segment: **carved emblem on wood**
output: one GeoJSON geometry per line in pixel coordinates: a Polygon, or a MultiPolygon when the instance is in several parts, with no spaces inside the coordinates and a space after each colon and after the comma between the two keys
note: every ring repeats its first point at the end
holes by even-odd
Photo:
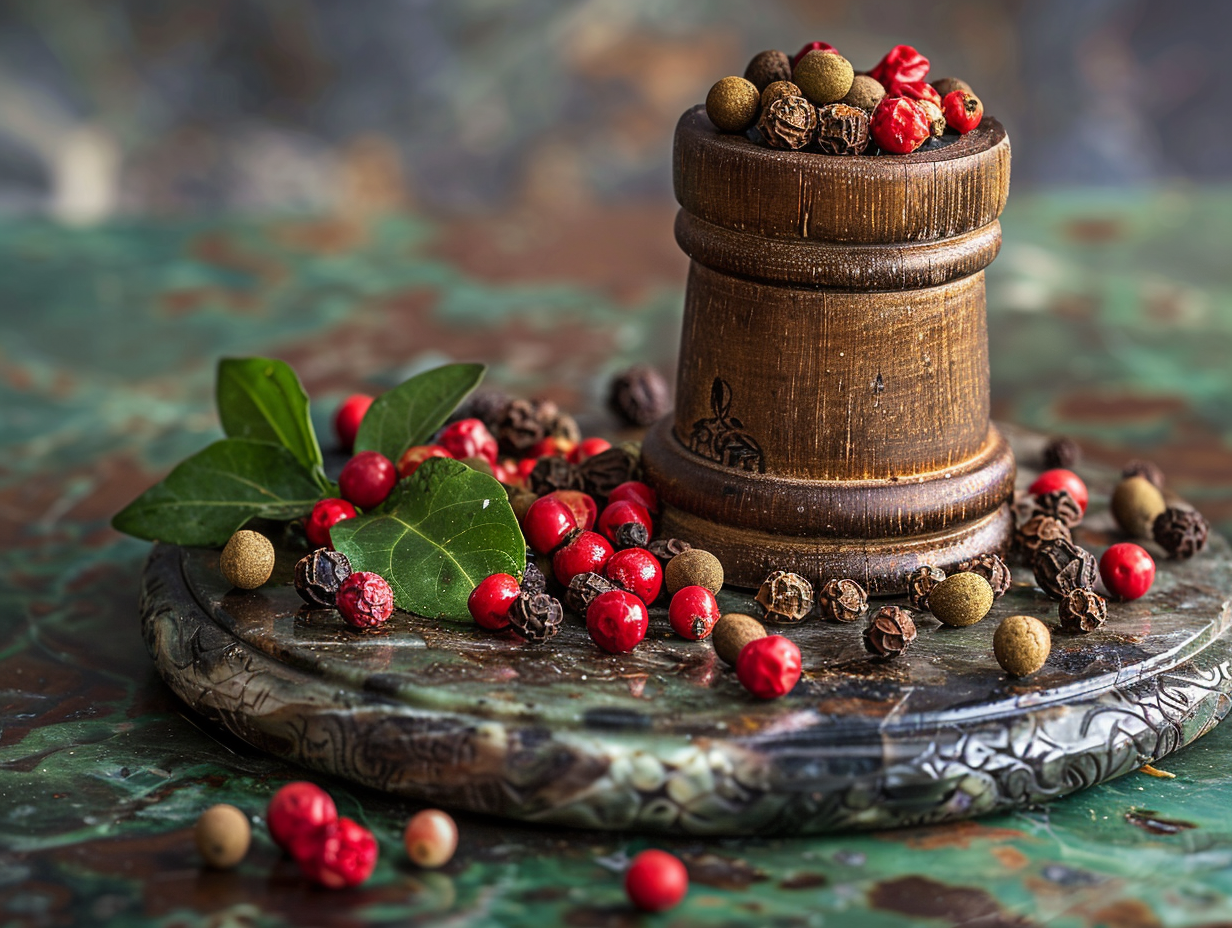
{"type": "Polygon", "coordinates": [[[723,465],[755,473],[765,473],[764,456],[760,445],[754,437],[746,431],[740,419],[730,414],[732,391],[730,385],[720,377],[716,377],[713,382],[711,396],[712,417],[697,420],[693,425],[689,440],[689,448],[693,452],[723,465]]]}

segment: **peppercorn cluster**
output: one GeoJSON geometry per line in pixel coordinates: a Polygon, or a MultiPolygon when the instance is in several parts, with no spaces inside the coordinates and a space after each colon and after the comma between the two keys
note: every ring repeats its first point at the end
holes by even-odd
{"type": "Polygon", "coordinates": [[[984,105],[965,81],[950,77],[927,81],[931,62],[910,45],[895,45],[869,72],[857,72],[846,58],[829,43],[812,41],[791,57],[779,50],[760,51],[748,64],[742,76],[726,76],[714,84],[706,97],[706,113],[721,132],[742,133],[772,148],[815,152],[828,155],[907,154],[945,136],[966,134],[980,125],[984,105]]]}

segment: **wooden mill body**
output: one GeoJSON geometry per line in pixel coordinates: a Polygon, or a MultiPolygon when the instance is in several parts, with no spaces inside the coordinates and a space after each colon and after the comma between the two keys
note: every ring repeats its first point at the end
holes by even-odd
{"type": "Polygon", "coordinates": [[[646,473],[663,502],[662,531],[716,553],[733,585],[756,588],[771,569],[793,570],[813,580],[854,577],[874,593],[901,593],[908,573],[923,563],[949,569],[968,556],[1005,549],[1014,527],[1010,510],[1015,468],[1011,448],[989,420],[989,378],[984,273],[1000,248],[1000,216],[1009,191],[1010,147],[1004,128],[994,119],[943,147],[904,156],[850,157],[775,151],[741,136],[719,133],[699,106],[685,113],[676,129],[674,159],[678,243],[692,260],[686,294],[675,412],[651,428],[642,450],[646,473]]]}

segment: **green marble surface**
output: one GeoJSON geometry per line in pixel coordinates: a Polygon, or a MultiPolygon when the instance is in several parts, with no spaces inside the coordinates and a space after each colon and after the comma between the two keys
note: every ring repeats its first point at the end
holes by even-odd
{"type": "MultiPolygon", "coordinates": [[[[159,682],[140,639],[135,606],[146,545],[111,532],[109,515],[181,458],[219,434],[211,407],[213,368],[219,355],[264,352],[289,359],[306,380],[322,433],[336,400],[355,387],[380,388],[447,358],[488,360],[493,383],[526,394],[549,392],[600,433],[612,430],[599,403],[609,374],[637,359],[672,364],[685,274],[666,207],[577,207],[566,215],[505,215],[450,221],[394,216],[357,221],[284,218],[66,229],[32,220],[0,224],[0,826],[0,925],[635,925],[945,925],[1169,926],[1232,923],[1232,727],[1224,726],[1166,761],[1173,780],[1134,774],[1040,809],[930,829],[800,840],[672,840],[536,828],[462,815],[458,857],[440,873],[416,872],[400,852],[400,830],[412,806],[327,781],[342,810],[376,830],[383,856],[371,883],[337,895],[309,888],[257,827],[252,853],[234,873],[201,871],[191,840],[191,823],[208,804],[229,800],[259,818],[272,791],[299,772],[200,724],[159,682]],[[690,862],[694,888],[682,908],[653,918],[635,915],[624,903],[619,874],[626,856],[650,844],[674,849],[690,862]]],[[[1092,458],[1112,464],[1143,453],[1164,465],[1176,490],[1199,504],[1224,534],[1232,528],[1232,277],[1225,246],[1232,229],[1232,191],[1180,188],[1133,193],[1015,194],[1004,218],[1005,248],[988,275],[995,414],[1006,421],[1078,437],[1092,458]]]]}

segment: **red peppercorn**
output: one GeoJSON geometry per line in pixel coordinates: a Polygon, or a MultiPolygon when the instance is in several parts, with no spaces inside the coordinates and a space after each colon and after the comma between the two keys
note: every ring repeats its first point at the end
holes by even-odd
{"type": "Polygon", "coordinates": [[[614,590],[598,595],[588,607],[586,617],[587,629],[591,637],[600,648],[611,653],[625,653],[631,651],[644,639],[650,619],[645,604],[634,594],[620,590],[614,590]]]}
{"type": "Polygon", "coordinates": [[[566,587],[575,575],[589,572],[602,574],[607,563],[614,553],[613,547],[603,536],[591,531],[582,531],[575,535],[563,546],[554,553],[552,562],[553,574],[557,582],[566,587]]]}
{"type": "Polygon", "coordinates": [[[922,107],[914,101],[901,97],[885,97],[875,109],[870,124],[870,132],[875,142],[881,149],[894,154],[906,154],[914,151],[931,136],[931,123],[922,107]]]}
{"type": "Polygon", "coordinates": [[[329,530],[337,522],[358,516],[355,507],[345,499],[327,498],[316,503],[311,512],[304,520],[305,534],[314,548],[326,547],[333,548],[329,530]]]}
{"type": "Polygon", "coordinates": [[[1040,495],[1064,489],[1069,492],[1085,514],[1089,498],[1088,490],[1083,480],[1070,470],[1059,468],[1043,471],[1028,488],[1028,492],[1033,495],[1040,495]]]}
{"type": "Polygon", "coordinates": [[[688,873],[683,863],[673,855],[660,850],[651,849],[639,853],[633,860],[625,874],[625,890],[631,902],[641,910],[651,912],[665,911],[678,905],[688,892],[688,873]]]}
{"type": "Polygon", "coordinates": [[[350,452],[353,447],[357,433],[363,418],[373,401],[373,397],[363,394],[353,394],[345,399],[335,412],[333,423],[339,446],[346,452],[350,452]]]}
{"type": "Polygon", "coordinates": [[[527,542],[533,550],[540,554],[549,554],[562,545],[570,534],[578,530],[577,518],[573,510],[561,500],[552,495],[547,495],[536,500],[528,507],[522,522],[522,531],[527,542]]]}
{"type": "Polygon", "coordinates": [[[792,65],[793,69],[805,55],[814,50],[829,51],[837,53],[837,49],[828,43],[820,41],[813,41],[806,44],[792,59],[792,65]]]}
{"type": "Polygon", "coordinates": [[[638,481],[628,481],[619,485],[608,495],[608,504],[627,500],[641,505],[652,515],[659,513],[659,505],[656,491],[645,483],[638,481]]]}
{"type": "Polygon", "coordinates": [[[312,783],[304,781],[295,781],[285,785],[276,792],[268,804],[266,818],[271,837],[279,847],[297,859],[307,855],[311,849],[313,836],[323,826],[338,819],[336,807],[331,797],[324,790],[312,783]]]}
{"type": "Polygon", "coordinates": [[[316,834],[310,852],[299,861],[302,872],[313,881],[326,888],[337,889],[359,885],[368,879],[375,867],[378,855],[378,845],[372,833],[351,819],[343,817],[322,827],[316,834]]]}
{"type": "Polygon", "coordinates": [[[615,552],[608,561],[605,567],[606,578],[637,597],[649,607],[658,596],[662,588],[662,568],[657,558],[644,548],[630,548],[615,552]]]}
{"type": "Polygon", "coordinates": [[[960,133],[965,134],[976,128],[982,120],[983,112],[982,102],[974,94],[961,89],[952,91],[946,95],[942,103],[942,109],[946,119],[947,125],[960,133]]]}
{"type": "Polygon", "coordinates": [[[925,80],[930,66],[929,60],[912,47],[907,45],[897,45],[889,51],[875,67],[868,73],[885,87],[888,94],[893,92],[892,87],[899,83],[925,80]]]}
{"type": "Polygon", "coordinates": [[[507,573],[492,574],[480,582],[474,589],[468,599],[468,609],[475,622],[482,627],[489,630],[501,630],[509,626],[508,609],[521,593],[520,585],[517,579],[507,573]]]}
{"type": "Polygon", "coordinates": [[[1155,574],[1156,565],[1149,553],[1137,544],[1126,542],[1112,545],[1102,555],[1099,563],[1100,575],[1107,590],[1115,597],[1123,601],[1138,599],[1151,588],[1155,574]]]}
{"type": "Polygon", "coordinates": [[[618,501],[608,505],[603,511],[598,520],[597,529],[615,544],[617,529],[622,525],[629,523],[635,523],[645,527],[648,538],[653,535],[653,525],[649,512],[642,506],[632,501],[618,501]]]}
{"type": "Polygon", "coordinates": [[[942,98],[938,91],[927,82],[923,80],[896,83],[895,88],[895,95],[918,101],[926,101],[932,103],[940,108],[942,104],[942,98]]]}
{"type": "Polygon", "coordinates": [[[362,451],[350,459],[343,468],[339,476],[339,487],[343,497],[361,509],[370,509],[378,505],[386,499],[396,483],[398,478],[394,465],[388,458],[376,451],[362,451]]]}
{"type": "Polygon", "coordinates": [[[480,457],[487,460],[489,464],[495,466],[498,454],[498,444],[480,418],[471,418],[457,421],[445,426],[438,435],[437,443],[443,447],[455,458],[460,460],[470,457],[480,457]]]}
{"type": "Polygon", "coordinates": [[[558,490],[548,494],[566,504],[574,513],[579,530],[588,531],[594,527],[598,513],[598,507],[593,497],[579,490],[558,490]]]}
{"type": "Polygon", "coordinates": [[[413,446],[402,453],[396,465],[397,474],[399,478],[409,478],[425,460],[432,458],[450,458],[454,457],[446,449],[439,445],[432,444],[413,446]]]}
{"type": "Polygon", "coordinates": [[[336,607],[350,626],[357,628],[372,628],[382,624],[391,616],[394,606],[393,594],[389,584],[378,574],[364,570],[350,573],[341,584],[336,595],[336,607]]]}
{"type": "Polygon", "coordinates": [[[738,655],[736,667],[738,680],[753,695],[762,699],[778,698],[790,692],[800,678],[802,667],[801,655],[797,646],[785,637],[776,635],[754,640],[745,645],[738,655]]]}
{"type": "Polygon", "coordinates": [[[528,453],[531,459],[548,456],[567,458],[574,450],[578,443],[569,439],[553,436],[548,436],[536,443],[528,453]]]}
{"type": "Polygon", "coordinates": [[[568,454],[567,458],[571,463],[580,464],[589,458],[608,450],[612,447],[610,442],[601,438],[594,437],[581,440],[568,454]]]}
{"type": "Polygon", "coordinates": [[[680,589],[673,595],[669,608],[669,623],[676,633],[687,639],[700,640],[709,636],[720,615],[716,598],[710,590],[701,586],[688,586],[680,589]]]}

